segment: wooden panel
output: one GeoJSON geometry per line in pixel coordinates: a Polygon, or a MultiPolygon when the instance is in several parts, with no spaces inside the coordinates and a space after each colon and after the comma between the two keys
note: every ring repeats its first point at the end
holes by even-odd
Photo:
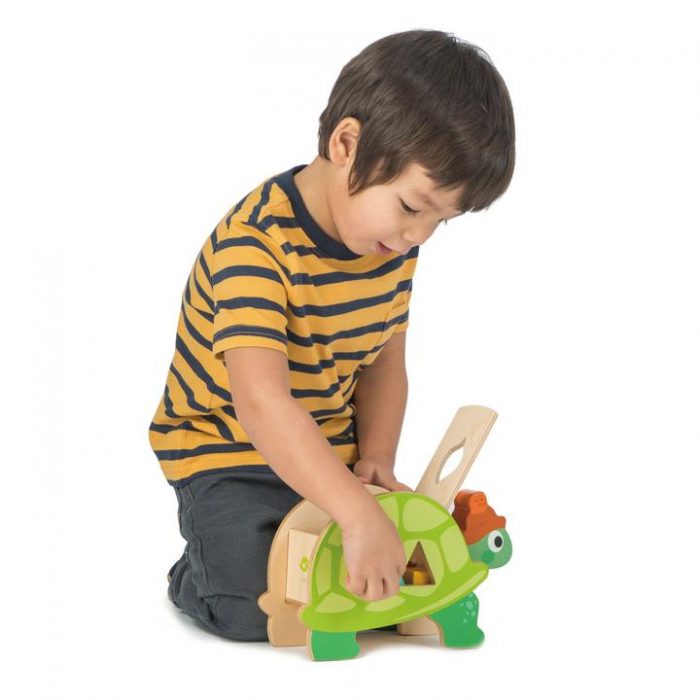
{"type": "Polygon", "coordinates": [[[307,575],[311,566],[311,557],[318,535],[290,528],[288,543],[287,574],[285,600],[293,602],[304,603],[308,602],[308,594],[307,575]]]}

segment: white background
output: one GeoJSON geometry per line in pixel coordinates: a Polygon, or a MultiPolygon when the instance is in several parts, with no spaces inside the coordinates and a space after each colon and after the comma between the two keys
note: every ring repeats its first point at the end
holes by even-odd
{"type": "Polygon", "coordinates": [[[2,552],[5,654],[9,667],[0,681],[16,698],[239,697],[397,697],[399,693],[419,697],[697,697],[698,582],[697,578],[700,356],[698,255],[699,55],[692,3],[538,2],[164,3],[122,2],[6,3],[0,13],[3,296],[4,339],[2,552]],[[464,486],[483,490],[508,523],[515,555],[478,590],[485,641],[477,650],[441,649],[436,638],[401,638],[389,633],[362,633],[360,656],[345,662],[313,663],[304,650],[230,641],[201,630],[166,599],[166,572],[182,551],[175,496],[146,440],[173,352],[181,292],[199,248],[223,214],[263,178],[314,158],[319,117],[341,67],[368,44],[386,34],[417,28],[441,29],[485,48],[509,87],[516,119],[517,161],[511,188],[489,210],[450,221],[424,246],[416,273],[408,338],[409,401],[398,457],[398,478],[415,486],[458,406],[486,404],[500,415],[464,486]]]}

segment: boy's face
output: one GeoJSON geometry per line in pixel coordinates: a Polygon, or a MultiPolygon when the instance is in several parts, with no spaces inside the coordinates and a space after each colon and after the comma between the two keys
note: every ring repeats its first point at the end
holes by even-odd
{"type": "MultiPolygon", "coordinates": [[[[353,123],[358,124],[357,120],[349,119],[350,138],[338,138],[334,154],[331,136],[331,161],[335,167],[331,168],[327,196],[330,213],[338,238],[356,254],[393,254],[381,247],[381,243],[396,253],[404,254],[414,246],[423,244],[431,236],[442,221],[453,218],[462,214],[456,207],[460,190],[440,191],[435,188],[435,183],[427,177],[423,168],[418,163],[410,163],[393,182],[368,188],[351,197],[348,193],[348,176],[354,157],[356,141],[352,137],[353,123]],[[423,201],[425,196],[432,202],[423,201]]],[[[344,119],[335,130],[341,129],[344,119]]]]}

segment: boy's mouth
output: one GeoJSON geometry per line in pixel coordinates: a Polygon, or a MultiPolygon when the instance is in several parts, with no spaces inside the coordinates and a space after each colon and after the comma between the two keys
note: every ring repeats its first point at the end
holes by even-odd
{"type": "Polygon", "coordinates": [[[394,252],[396,252],[386,246],[382,243],[378,241],[377,249],[378,247],[378,252],[382,254],[389,254],[394,252]]]}

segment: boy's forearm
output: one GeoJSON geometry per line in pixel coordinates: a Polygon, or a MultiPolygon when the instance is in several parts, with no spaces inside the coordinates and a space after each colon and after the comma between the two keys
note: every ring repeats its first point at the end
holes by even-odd
{"type": "Polygon", "coordinates": [[[395,460],[407,402],[408,382],[405,366],[401,364],[392,364],[381,368],[367,367],[360,375],[352,398],[356,408],[356,429],[360,458],[381,462],[393,467],[395,460]]]}
{"type": "Polygon", "coordinates": [[[245,408],[245,413],[240,407],[236,407],[237,417],[254,446],[277,475],[295,491],[325,511],[344,528],[362,518],[370,511],[379,508],[376,500],[337,455],[311,415],[296,399],[289,395],[274,397],[245,408]]]}

